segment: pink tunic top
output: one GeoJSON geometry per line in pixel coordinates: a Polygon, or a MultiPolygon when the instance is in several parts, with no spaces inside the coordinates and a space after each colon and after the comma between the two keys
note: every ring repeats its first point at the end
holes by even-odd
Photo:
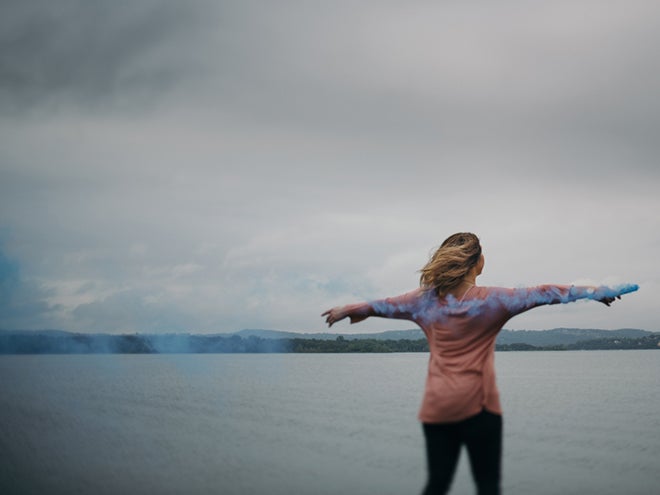
{"type": "Polygon", "coordinates": [[[400,296],[354,305],[350,314],[358,315],[368,312],[376,316],[411,320],[421,326],[429,343],[430,355],[424,395],[418,418],[425,423],[449,423],[463,420],[477,414],[484,408],[493,413],[502,414],[495,376],[494,361],[495,339],[503,326],[511,317],[537,306],[571,301],[591,296],[589,288],[557,285],[543,285],[538,287],[517,289],[472,286],[459,301],[451,295],[439,298],[431,292],[418,289],[400,296]]]}

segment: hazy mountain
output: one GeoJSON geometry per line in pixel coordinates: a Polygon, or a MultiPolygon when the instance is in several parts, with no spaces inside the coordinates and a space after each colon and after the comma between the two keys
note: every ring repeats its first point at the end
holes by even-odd
{"type": "MultiPolygon", "coordinates": [[[[634,329],[604,330],[599,329],[558,328],[549,330],[502,330],[497,339],[497,344],[511,344],[520,343],[538,346],[567,345],[581,341],[608,338],[638,338],[653,334],[649,331],[634,329]]],[[[351,334],[329,333],[300,333],[259,329],[245,329],[233,334],[245,338],[251,336],[268,339],[285,339],[298,338],[328,340],[334,340],[340,335],[347,339],[406,340],[413,340],[425,338],[421,329],[398,330],[373,333],[351,334]]]]}
{"type": "MultiPolygon", "coordinates": [[[[422,331],[418,329],[357,334],[321,333],[301,333],[261,329],[246,329],[239,332],[228,334],[198,334],[184,333],[162,334],[123,334],[119,335],[74,333],[57,330],[29,331],[0,331],[0,354],[63,353],[193,353],[224,352],[414,352],[428,349],[422,331]]],[[[658,339],[646,341],[652,332],[635,329],[608,330],[559,328],[545,331],[519,331],[503,330],[496,341],[499,346],[506,346],[505,350],[526,350],[543,347],[582,348],[657,348],[658,339]],[[585,347],[584,342],[592,343],[585,347]]]]}
{"type": "Polygon", "coordinates": [[[255,337],[273,339],[285,339],[298,338],[328,340],[334,340],[340,335],[347,339],[365,339],[388,340],[398,340],[402,339],[409,340],[414,340],[424,338],[423,332],[420,329],[387,331],[375,333],[349,334],[333,333],[300,333],[274,330],[258,329],[245,329],[229,335],[237,335],[244,338],[253,336],[255,337]]]}
{"type": "Polygon", "coordinates": [[[497,340],[497,344],[507,344],[522,343],[537,346],[568,345],[582,341],[609,338],[641,338],[652,334],[652,332],[638,329],[623,329],[613,330],[591,329],[563,328],[539,331],[523,330],[514,331],[508,330],[502,330],[498,336],[497,340]]]}

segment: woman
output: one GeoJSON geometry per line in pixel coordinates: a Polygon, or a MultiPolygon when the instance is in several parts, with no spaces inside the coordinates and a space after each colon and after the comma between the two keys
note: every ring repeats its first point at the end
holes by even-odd
{"type": "Polygon", "coordinates": [[[502,416],[494,369],[495,337],[510,318],[532,308],[542,305],[568,302],[583,298],[594,299],[608,305],[625,292],[636,290],[636,285],[617,289],[550,285],[519,289],[476,286],[476,277],[483,272],[484,258],[478,237],[471,233],[457,233],[446,239],[421,271],[420,288],[401,296],[375,301],[336,307],[323,313],[329,326],[345,318],[354,324],[371,316],[411,320],[421,326],[429,343],[430,355],[424,396],[419,414],[425,437],[429,478],[424,494],[446,493],[450,487],[462,444],[467,447],[472,472],[479,494],[498,494],[500,490],[502,431],[502,416]]]}

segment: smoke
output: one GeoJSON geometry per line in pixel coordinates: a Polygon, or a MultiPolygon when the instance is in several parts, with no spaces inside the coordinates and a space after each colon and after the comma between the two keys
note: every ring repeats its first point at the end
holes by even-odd
{"type": "Polygon", "coordinates": [[[24,276],[19,262],[11,256],[7,255],[3,245],[2,239],[0,239],[0,328],[25,328],[30,323],[40,325],[44,328],[52,328],[50,323],[57,314],[59,308],[49,302],[50,291],[42,286],[34,280],[24,276]]]}
{"type": "Polygon", "coordinates": [[[0,331],[0,354],[163,354],[246,353],[266,353],[289,352],[291,345],[291,339],[273,339],[251,336],[244,338],[238,335],[199,335],[178,333],[174,334],[124,334],[120,335],[100,334],[83,334],[52,330],[48,331],[0,331]]]}

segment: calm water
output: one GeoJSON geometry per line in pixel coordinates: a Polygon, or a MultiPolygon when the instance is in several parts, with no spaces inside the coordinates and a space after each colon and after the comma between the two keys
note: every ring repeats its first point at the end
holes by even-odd
{"type": "MultiPolygon", "coordinates": [[[[92,355],[0,356],[0,493],[7,494],[148,494],[418,494],[424,483],[425,471],[422,433],[416,415],[422,392],[427,355],[422,354],[266,355],[92,355]]],[[[660,494],[660,351],[591,351],[587,352],[522,352],[497,354],[497,369],[505,416],[504,492],[510,494],[660,494]]],[[[474,493],[466,455],[462,455],[452,494],[474,493]]]]}

